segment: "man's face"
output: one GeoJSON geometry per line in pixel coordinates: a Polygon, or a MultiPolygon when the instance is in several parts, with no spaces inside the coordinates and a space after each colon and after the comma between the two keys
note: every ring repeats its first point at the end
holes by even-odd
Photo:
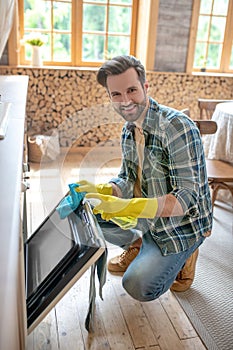
{"type": "Polygon", "coordinates": [[[107,84],[108,92],[114,108],[126,121],[131,122],[137,121],[140,117],[145,109],[147,102],[147,98],[146,94],[148,86],[147,82],[142,86],[138,78],[137,72],[134,68],[130,68],[123,73],[116,75],[108,76],[107,80],[107,84]]]}

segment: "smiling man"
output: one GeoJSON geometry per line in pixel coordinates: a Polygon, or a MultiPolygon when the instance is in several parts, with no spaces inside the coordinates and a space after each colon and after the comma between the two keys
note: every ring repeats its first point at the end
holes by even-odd
{"type": "Polygon", "coordinates": [[[176,291],[183,291],[189,288],[193,282],[199,247],[210,233],[212,225],[212,210],[202,142],[199,131],[194,122],[180,111],[161,105],[147,94],[149,85],[146,80],[145,69],[139,60],[132,56],[118,56],[102,64],[97,75],[97,81],[106,88],[114,109],[123,117],[126,122],[123,128],[121,140],[122,148],[122,164],[119,174],[107,184],[94,185],[82,180],[77,190],[88,192],[85,197],[99,199],[93,210],[97,216],[106,240],[123,248],[123,253],[109,261],[108,268],[110,272],[119,272],[124,273],[122,283],[127,292],[134,298],[141,301],[149,301],[157,298],[169,289],[176,291]],[[119,217],[131,217],[137,220],[137,226],[130,229],[124,230],[108,220],[119,217]]]}
{"type": "Polygon", "coordinates": [[[148,99],[147,95],[148,83],[146,82],[143,84],[139,81],[137,72],[134,68],[130,68],[119,75],[110,75],[107,80],[107,89],[114,108],[127,122],[136,122],[142,124],[148,105],[148,99]]]}

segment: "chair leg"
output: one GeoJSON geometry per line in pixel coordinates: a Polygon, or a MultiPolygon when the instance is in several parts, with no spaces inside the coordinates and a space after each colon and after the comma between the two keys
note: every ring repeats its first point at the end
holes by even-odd
{"type": "Polygon", "coordinates": [[[231,193],[232,197],[232,209],[233,207],[233,187],[230,187],[229,189],[231,193]]]}
{"type": "Polygon", "coordinates": [[[214,205],[218,192],[219,189],[223,189],[228,190],[231,192],[232,198],[232,206],[233,204],[233,187],[228,185],[224,183],[212,183],[210,182],[209,184],[212,190],[212,207],[214,207],[214,205]]]}
{"type": "Polygon", "coordinates": [[[218,191],[220,187],[219,185],[213,184],[211,185],[212,191],[212,207],[214,207],[214,205],[217,195],[218,191]]]}

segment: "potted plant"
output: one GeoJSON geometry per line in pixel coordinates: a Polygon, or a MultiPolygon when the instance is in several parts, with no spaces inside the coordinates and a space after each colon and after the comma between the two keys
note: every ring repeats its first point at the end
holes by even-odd
{"type": "Polygon", "coordinates": [[[32,49],[32,65],[34,66],[38,66],[38,67],[43,65],[42,59],[42,55],[41,48],[44,44],[45,43],[43,39],[41,37],[37,36],[32,36],[28,38],[27,38],[25,42],[27,44],[31,45],[32,49]]]}
{"type": "Polygon", "coordinates": [[[203,56],[205,55],[201,55],[198,60],[198,66],[200,67],[200,71],[203,72],[207,71],[206,70],[206,65],[207,61],[205,57],[203,56]]]}

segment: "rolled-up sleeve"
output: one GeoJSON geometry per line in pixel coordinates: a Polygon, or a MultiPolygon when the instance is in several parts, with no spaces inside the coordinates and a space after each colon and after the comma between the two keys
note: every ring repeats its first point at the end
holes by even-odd
{"type": "Polygon", "coordinates": [[[167,131],[167,145],[169,156],[169,166],[170,180],[172,189],[171,193],[177,198],[187,216],[198,217],[199,213],[197,204],[199,201],[200,187],[205,186],[206,184],[206,178],[202,176],[204,170],[205,172],[205,162],[202,142],[200,137],[199,130],[194,127],[190,127],[189,123],[183,124],[180,119],[176,119],[174,123],[171,124],[167,131]],[[173,129],[175,129],[175,133],[173,129]]]}

